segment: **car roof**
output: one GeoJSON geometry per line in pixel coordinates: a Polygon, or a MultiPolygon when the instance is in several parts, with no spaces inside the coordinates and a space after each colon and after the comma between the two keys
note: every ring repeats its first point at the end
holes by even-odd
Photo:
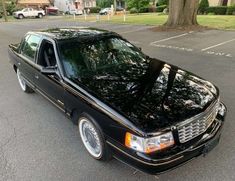
{"type": "Polygon", "coordinates": [[[30,33],[48,37],[58,41],[61,40],[71,39],[84,38],[91,38],[105,36],[119,36],[118,34],[110,31],[100,29],[84,27],[70,27],[68,28],[53,28],[44,30],[36,31],[32,31],[28,33],[30,33]]]}

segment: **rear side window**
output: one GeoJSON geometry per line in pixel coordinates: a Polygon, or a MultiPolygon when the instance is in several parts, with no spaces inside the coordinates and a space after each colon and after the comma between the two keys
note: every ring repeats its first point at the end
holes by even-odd
{"type": "Polygon", "coordinates": [[[26,39],[27,38],[24,42],[22,49],[22,55],[26,56],[28,59],[29,57],[29,59],[34,61],[36,56],[37,48],[39,44],[41,38],[38,36],[34,35],[30,35],[29,38],[27,35],[26,39]]]}

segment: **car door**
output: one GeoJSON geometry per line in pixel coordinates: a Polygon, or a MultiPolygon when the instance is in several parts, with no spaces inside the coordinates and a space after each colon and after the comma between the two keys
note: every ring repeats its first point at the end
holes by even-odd
{"type": "Polygon", "coordinates": [[[33,17],[37,16],[37,11],[32,8],[30,8],[30,16],[33,17]]]}
{"type": "Polygon", "coordinates": [[[59,108],[63,111],[65,111],[64,104],[64,88],[62,83],[63,81],[61,77],[60,72],[57,65],[56,52],[55,44],[53,40],[43,39],[40,46],[37,60],[37,64],[40,68],[36,71],[34,76],[35,78],[35,82],[36,88],[42,95],[48,99],[59,108]],[[52,53],[54,53],[54,59],[50,66],[49,67],[45,59],[45,55],[44,51],[46,51],[50,48],[52,48],[52,53]],[[51,74],[50,70],[55,70],[55,72],[51,74]],[[45,70],[49,70],[43,72],[42,69],[45,70]]]}
{"type": "Polygon", "coordinates": [[[34,77],[36,69],[36,64],[37,50],[39,46],[41,40],[41,36],[29,34],[25,36],[21,43],[20,48],[19,54],[17,57],[17,66],[18,68],[21,72],[24,78],[29,85],[29,87],[30,85],[33,89],[35,85],[34,83],[35,81],[35,77],[34,77]]]}
{"type": "Polygon", "coordinates": [[[29,17],[30,13],[29,8],[27,8],[23,10],[23,13],[24,17],[29,17]]]}

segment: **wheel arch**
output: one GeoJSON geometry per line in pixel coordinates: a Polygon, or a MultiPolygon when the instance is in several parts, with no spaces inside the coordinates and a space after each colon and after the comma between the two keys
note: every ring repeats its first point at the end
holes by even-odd
{"type": "Polygon", "coordinates": [[[26,17],[21,13],[17,15],[19,16],[18,17],[21,15],[24,17],[26,17]]]}
{"type": "Polygon", "coordinates": [[[14,63],[13,68],[16,74],[17,72],[17,67],[14,63]]]}

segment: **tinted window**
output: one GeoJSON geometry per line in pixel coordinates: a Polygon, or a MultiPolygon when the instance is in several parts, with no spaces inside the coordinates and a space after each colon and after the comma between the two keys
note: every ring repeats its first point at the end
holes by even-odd
{"type": "Polygon", "coordinates": [[[119,38],[108,38],[99,40],[94,42],[78,43],[67,43],[65,42],[60,45],[60,49],[62,62],[67,76],[73,78],[81,77],[85,74],[94,74],[102,72],[104,75],[107,70],[111,70],[121,66],[119,65],[135,65],[143,63],[145,61],[145,57],[139,50],[129,43],[119,38]]]}
{"type": "Polygon", "coordinates": [[[22,54],[32,60],[34,60],[36,55],[36,51],[40,41],[40,37],[39,36],[31,35],[30,36],[30,37],[25,40],[24,45],[22,48],[22,54]]]}

